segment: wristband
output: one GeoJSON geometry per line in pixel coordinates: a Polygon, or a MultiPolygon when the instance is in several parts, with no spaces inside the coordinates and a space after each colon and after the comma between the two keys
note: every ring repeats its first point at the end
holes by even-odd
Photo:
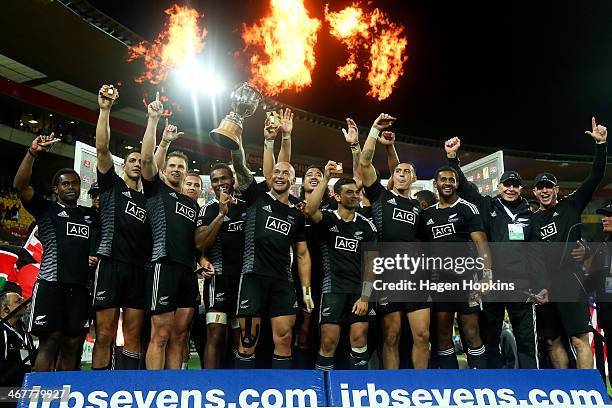
{"type": "Polygon", "coordinates": [[[274,139],[265,139],[264,143],[264,147],[267,149],[273,149],[274,147],[274,139]]]}
{"type": "Polygon", "coordinates": [[[27,150],[28,154],[29,154],[34,158],[38,158],[38,155],[34,154],[34,153],[31,148],[28,148],[28,152],[27,150]]]}
{"type": "Polygon", "coordinates": [[[376,129],[377,128],[372,127],[369,132],[368,137],[371,137],[375,139],[378,139],[379,133],[380,135],[380,130],[376,129]]]}
{"type": "Polygon", "coordinates": [[[361,149],[359,143],[357,143],[353,145],[350,145],[351,152],[354,153],[360,153],[361,151],[361,149]]]}
{"type": "Polygon", "coordinates": [[[282,140],[290,140],[291,138],[291,134],[289,133],[287,134],[282,136],[282,140]]]}
{"type": "Polygon", "coordinates": [[[304,296],[311,296],[311,287],[309,286],[302,286],[303,297],[304,296]]]}
{"type": "Polygon", "coordinates": [[[373,286],[372,282],[370,282],[364,281],[362,284],[362,289],[361,296],[366,298],[369,299],[373,290],[373,286]]]}

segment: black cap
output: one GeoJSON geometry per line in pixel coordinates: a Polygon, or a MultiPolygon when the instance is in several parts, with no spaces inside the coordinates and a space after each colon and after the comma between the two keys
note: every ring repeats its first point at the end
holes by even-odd
{"type": "Polygon", "coordinates": [[[3,287],[0,291],[0,295],[2,295],[6,293],[16,293],[21,296],[22,294],[22,289],[19,285],[18,283],[11,281],[6,281],[4,286],[3,287]]]}
{"type": "Polygon", "coordinates": [[[605,215],[607,216],[612,215],[612,202],[610,203],[609,203],[605,206],[598,209],[596,211],[597,214],[605,215]]]}
{"type": "Polygon", "coordinates": [[[98,183],[93,183],[90,187],[88,191],[88,194],[91,194],[93,192],[97,192],[99,191],[99,187],[98,183]]]}
{"type": "Polygon", "coordinates": [[[502,175],[500,179],[500,183],[503,183],[510,180],[514,180],[518,182],[521,186],[523,183],[521,176],[516,171],[508,170],[510,171],[505,171],[502,175]]]}
{"type": "Polygon", "coordinates": [[[536,176],[534,185],[537,186],[538,184],[547,183],[552,185],[555,186],[557,185],[557,180],[555,176],[551,173],[541,173],[536,176]]]}

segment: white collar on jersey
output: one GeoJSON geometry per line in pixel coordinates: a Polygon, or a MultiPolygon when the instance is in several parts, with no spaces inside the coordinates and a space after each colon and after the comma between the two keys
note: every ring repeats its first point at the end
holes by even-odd
{"type": "MultiPolygon", "coordinates": [[[[334,210],[333,213],[335,214],[338,219],[342,220],[342,217],[339,215],[338,210],[334,210]]],[[[352,222],[356,222],[357,217],[357,213],[355,212],[353,217],[352,222]]]]}
{"type": "MultiPolygon", "coordinates": [[[[458,198],[457,201],[448,207],[444,207],[447,208],[451,208],[458,204],[458,203],[463,200],[460,198],[458,198]]],[[[436,209],[439,209],[439,203],[436,203],[435,206],[436,209]]]]}
{"type": "MultiPolygon", "coordinates": [[[[267,194],[271,197],[276,201],[278,201],[278,199],[270,192],[272,191],[267,191],[267,194]]],[[[290,201],[289,204],[286,204],[291,208],[295,207],[290,201]]]]}

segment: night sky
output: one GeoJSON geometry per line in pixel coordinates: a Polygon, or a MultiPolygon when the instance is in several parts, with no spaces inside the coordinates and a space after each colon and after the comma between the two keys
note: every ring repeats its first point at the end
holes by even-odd
{"type": "MultiPolygon", "coordinates": [[[[404,74],[390,98],[381,103],[367,96],[368,84],[364,81],[346,82],[335,76],[335,68],[345,63],[347,55],[344,47],[330,36],[324,23],[316,44],[317,65],[314,69],[312,86],[299,93],[288,91],[276,97],[280,101],[313,112],[340,120],[349,115],[362,125],[369,125],[380,111],[398,115],[396,129],[405,135],[443,140],[458,134],[465,144],[483,145],[508,149],[577,154],[592,154],[592,140],[583,132],[590,129],[590,117],[594,114],[602,124],[612,124],[612,2],[605,0],[581,1],[485,1],[385,0],[372,2],[368,8],[375,6],[389,14],[392,20],[403,25],[408,39],[408,59],[404,74]]],[[[152,40],[161,29],[164,18],[163,10],[174,3],[189,4],[205,14],[204,23],[208,31],[203,58],[214,58],[228,80],[239,82],[247,79],[245,60],[232,55],[243,47],[239,32],[241,22],[249,24],[264,15],[269,4],[267,0],[164,1],[160,0],[89,0],[99,9],[146,39],[152,40]]],[[[313,16],[323,21],[324,2],[306,0],[306,6],[313,16]]],[[[337,12],[351,1],[332,1],[329,6],[337,12]]]]}

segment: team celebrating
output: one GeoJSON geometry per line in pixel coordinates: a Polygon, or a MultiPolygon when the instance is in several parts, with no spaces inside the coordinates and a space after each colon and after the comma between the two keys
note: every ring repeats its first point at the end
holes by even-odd
{"type": "MultiPolygon", "coordinates": [[[[593,368],[594,362],[588,337],[591,332],[587,289],[574,283],[590,257],[600,320],[612,324],[612,314],[604,304],[612,290],[608,245],[590,250],[581,242],[581,215],[604,175],[607,155],[607,129],[592,119],[592,129],[586,133],[596,142],[591,173],[573,194],[561,198],[556,177],[549,172],[537,175],[533,189],[539,207],[534,212],[521,194],[523,180],[516,170],[505,171],[499,179],[497,196],[482,195],[463,173],[457,156],[462,142],[455,136],[444,143],[446,158],[433,177],[436,194],[424,190],[414,194],[411,187],[418,177],[414,164],[400,160],[394,147],[395,135],[390,129],[396,118],[383,113],[375,119],[362,146],[356,122],[348,118],[343,134],[353,159],[352,178],[338,178],[330,191],[330,180],[345,172],[341,164],[329,160],[324,167],[309,166],[303,175],[300,195],[290,194],[297,176],[290,162],[293,115],[290,109],[281,110],[277,121],[267,119],[263,132],[263,182],[258,183],[247,166],[242,141],[231,153],[232,163],[216,163],[208,173],[215,197],[200,208],[197,201],[203,191],[199,172],[191,172],[186,154],[168,147],[183,134],[166,119],[159,145],[156,132],[164,111],[159,95],[147,108],[148,117],[140,152],[130,151],[117,173],[110,150],[112,98],[107,97],[109,86],[103,85],[98,98],[99,114],[96,130],[98,209],[77,205],[82,181],[73,169],[60,169],[50,181],[57,201],[49,201],[29,185],[34,167],[55,140],[54,135],[36,137],[27,151],[13,181],[24,207],[35,217],[44,251],[39,275],[33,291],[28,331],[40,339],[33,371],[75,370],[79,367],[84,334],[95,324],[92,369],[182,369],[188,360],[191,340],[200,355],[202,368],[355,369],[381,368],[450,369],[459,367],[453,335],[456,321],[470,369],[503,368],[500,346],[502,327],[507,312],[516,342],[517,368],[540,368],[544,356],[552,368],[593,368]],[[389,298],[373,290],[372,274],[362,272],[372,254],[362,249],[369,244],[414,243],[469,243],[484,261],[484,268],[476,280],[491,281],[497,272],[512,277],[521,290],[529,293],[528,302],[487,302],[485,294],[455,293],[462,301],[451,302],[434,292],[409,296],[407,302],[389,298]],[[527,252],[519,243],[571,243],[570,255],[560,261],[544,254],[527,252]],[[385,186],[372,162],[376,149],[385,148],[391,176],[385,186]],[[577,287],[573,302],[548,301],[557,291],[577,287]],[[512,256],[497,257],[491,243],[517,244],[512,256]],[[120,355],[112,356],[120,322],[124,343],[120,355]],[[450,225],[449,233],[439,234],[439,228],[450,225]],[[277,139],[282,144],[277,157],[274,149],[277,139]],[[205,279],[202,296],[198,280],[205,279]]],[[[600,209],[605,233],[612,232],[612,206],[600,209]]],[[[457,276],[439,275],[437,281],[452,282],[457,276]]]]}

